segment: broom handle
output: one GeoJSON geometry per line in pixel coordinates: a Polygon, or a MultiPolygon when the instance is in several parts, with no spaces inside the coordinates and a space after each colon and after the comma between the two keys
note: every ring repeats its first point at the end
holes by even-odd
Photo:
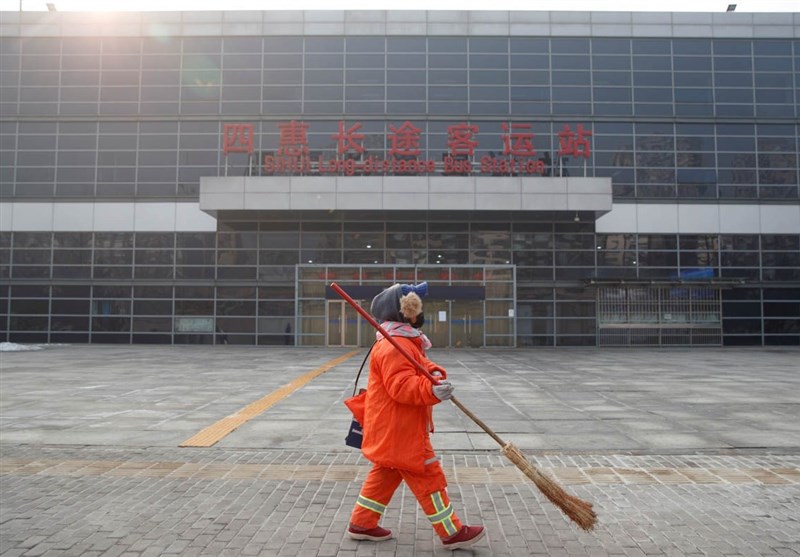
{"type": "Polygon", "coordinates": [[[503,448],[507,443],[501,438],[481,420],[453,396],[450,400],[456,406],[485,432],[490,436],[503,448]]]}
{"type": "MultiPolygon", "coordinates": [[[[438,384],[438,380],[431,375],[421,364],[384,329],[382,328],[368,312],[354,301],[339,285],[335,283],[331,283],[331,288],[338,294],[363,317],[412,364],[428,379],[435,385],[438,384]]],[[[456,406],[485,432],[489,435],[503,448],[507,443],[502,439],[481,420],[461,403],[456,397],[449,398],[456,406]]]]}

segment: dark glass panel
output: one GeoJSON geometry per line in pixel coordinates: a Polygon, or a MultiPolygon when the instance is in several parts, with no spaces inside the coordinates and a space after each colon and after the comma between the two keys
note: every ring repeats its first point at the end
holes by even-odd
{"type": "Polygon", "coordinates": [[[172,315],[172,300],[148,300],[136,299],[133,303],[133,313],[136,315],[172,315]]]}
{"type": "Polygon", "coordinates": [[[785,72],[781,73],[755,73],[755,83],[756,87],[775,88],[789,88],[793,87],[793,76],[791,72],[785,72]]]}
{"type": "Polygon", "coordinates": [[[688,56],[673,56],[673,66],[675,71],[685,71],[708,72],[712,71],[712,62],[710,57],[688,56]]]}
{"type": "Polygon", "coordinates": [[[126,266],[104,267],[106,266],[95,266],[93,269],[93,276],[97,279],[107,279],[111,280],[116,279],[130,279],[132,275],[132,267],[126,266]]]}
{"type": "MultiPolygon", "coordinates": [[[[282,85],[301,84],[303,76],[302,70],[298,69],[272,69],[274,70],[265,69],[262,74],[264,85],[282,85]]],[[[342,72],[336,72],[340,74],[342,72]]]]}
{"type": "Polygon", "coordinates": [[[675,166],[674,153],[666,152],[662,153],[656,152],[650,153],[646,152],[636,153],[635,159],[636,161],[637,170],[644,170],[640,167],[659,167],[670,168],[675,166]]]}
{"type": "MultiPolygon", "coordinates": [[[[131,325],[131,321],[129,317],[95,317],[92,321],[92,332],[117,332],[130,331],[131,325]]],[[[116,343],[121,341],[127,344],[128,340],[128,336],[112,339],[107,339],[107,341],[116,343]]],[[[92,341],[100,340],[103,337],[98,337],[92,334],[92,341]]]]}
{"type": "Polygon", "coordinates": [[[259,275],[255,267],[217,267],[217,278],[221,280],[253,280],[259,275]]]}
{"type": "MultiPolygon", "coordinates": [[[[48,317],[20,316],[12,316],[10,318],[10,325],[9,329],[12,331],[48,331],[48,317]]],[[[44,335],[38,342],[47,342],[46,335],[44,335]]],[[[28,340],[28,342],[37,342],[36,340],[28,340]]],[[[11,337],[12,340],[17,337],[11,337]]]]}
{"type": "Polygon", "coordinates": [[[665,198],[672,198],[676,196],[675,185],[649,185],[646,183],[641,183],[646,179],[655,182],[667,182],[671,184],[674,180],[674,172],[660,171],[650,171],[648,172],[637,172],[637,177],[641,175],[643,179],[640,179],[636,189],[637,196],[642,197],[665,198]]]}
{"type": "Polygon", "coordinates": [[[330,52],[344,52],[344,38],[340,37],[305,37],[305,52],[312,52],[326,53],[330,52]]]}
{"type": "Polygon", "coordinates": [[[712,93],[711,89],[695,88],[689,89],[681,88],[677,88],[674,90],[675,100],[678,103],[703,103],[710,104],[712,101],[712,93]]]}
{"type": "Polygon", "coordinates": [[[701,55],[707,55],[711,53],[711,41],[707,39],[673,39],[673,53],[680,55],[690,55],[694,56],[701,55]]]}
{"type": "Polygon", "coordinates": [[[593,56],[591,66],[594,71],[603,70],[629,70],[631,67],[631,61],[629,57],[615,56],[593,56]]]}
{"type": "Polygon", "coordinates": [[[667,251],[663,252],[647,251],[639,251],[638,254],[637,265],[644,267],[677,267],[678,263],[677,253],[667,251]]]}
{"type": "Polygon", "coordinates": [[[791,57],[774,58],[764,57],[760,57],[756,56],[754,60],[754,68],[756,72],[766,71],[767,72],[792,72],[792,61],[791,57]]]}
{"type": "Polygon", "coordinates": [[[91,278],[91,266],[74,266],[76,265],[62,266],[54,265],[53,270],[53,278],[74,279],[87,279],[91,278]]]}
{"type": "Polygon", "coordinates": [[[298,71],[297,69],[303,67],[303,58],[302,54],[266,54],[262,62],[262,65],[265,70],[270,69],[283,69],[294,72],[298,71]]]}
{"type": "Polygon", "coordinates": [[[717,87],[752,87],[753,83],[753,78],[751,74],[747,73],[736,73],[714,72],[714,82],[717,87]]]}
{"type": "Polygon", "coordinates": [[[762,249],[765,250],[788,251],[800,249],[800,237],[796,235],[775,235],[770,234],[766,235],[761,235],[761,241],[762,249]]]}
{"type": "Polygon", "coordinates": [[[130,264],[132,261],[132,250],[124,250],[114,249],[112,250],[96,249],[93,255],[94,263],[97,265],[119,265],[130,264]]]}
{"type": "Polygon", "coordinates": [[[263,37],[263,44],[264,52],[268,54],[267,58],[271,53],[284,52],[303,52],[303,39],[300,37],[284,36],[276,37],[263,37]]]}
{"type": "Polygon", "coordinates": [[[66,284],[62,285],[53,285],[52,290],[52,294],[53,298],[88,298],[90,295],[90,286],[86,285],[81,285],[66,284]]]}
{"type": "Polygon", "coordinates": [[[225,53],[261,53],[262,49],[262,39],[258,37],[225,37],[223,43],[223,48],[225,53]]]}
{"type": "MultiPolygon", "coordinates": [[[[589,72],[573,71],[554,71],[552,74],[552,81],[553,85],[580,85],[587,86],[590,84],[591,76],[589,72]]],[[[585,97],[589,98],[591,90],[587,87],[581,87],[582,90],[586,91],[585,97]]]]}
{"type": "Polygon", "coordinates": [[[719,103],[753,103],[753,92],[749,89],[716,89],[715,93],[715,101],[719,103]]]}
{"type": "Polygon", "coordinates": [[[713,49],[715,55],[749,55],[751,52],[751,40],[731,39],[718,39],[713,41],[713,49]]]}
{"type": "Polygon", "coordinates": [[[469,51],[472,52],[495,53],[507,53],[509,48],[508,39],[501,37],[473,37],[469,39],[469,51]]]}
{"type": "Polygon", "coordinates": [[[94,247],[99,248],[129,248],[133,247],[133,233],[127,232],[95,232],[94,237],[94,247]]]}
{"type": "Polygon", "coordinates": [[[53,265],[91,265],[92,261],[92,254],[91,250],[62,249],[64,250],[56,249],[53,254],[53,265]]]}
{"type": "Polygon", "coordinates": [[[214,315],[214,304],[213,300],[175,300],[175,315],[214,315]]]}
{"type": "Polygon", "coordinates": [[[183,53],[211,53],[215,54],[221,52],[222,48],[222,42],[221,38],[205,37],[189,37],[183,39],[183,53]]]}
{"type": "Polygon", "coordinates": [[[594,266],[595,262],[595,255],[594,251],[568,251],[564,250],[555,252],[555,263],[558,271],[558,266],[566,266],[571,267],[582,266],[594,266]]]}
{"type": "Polygon", "coordinates": [[[634,55],[639,54],[671,54],[672,50],[672,45],[670,39],[633,39],[631,43],[634,55]]]}
{"type": "Polygon", "coordinates": [[[467,69],[467,56],[460,54],[430,54],[428,57],[428,68],[433,69],[439,68],[446,69],[467,69]]]}
{"type": "Polygon", "coordinates": [[[722,235],[720,238],[720,246],[722,250],[735,250],[758,251],[759,243],[759,237],[756,235],[722,235]]]}
{"type": "Polygon", "coordinates": [[[387,37],[387,50],[390,52],[425,52],[426,48],[426,39],[423,37],[387,37]]]}
{"type": "Polygon", "coordinates": [[[724,267],[759,267],[759,256],[757,252],[723,252],[721,258],[721,265],[724,267]]]}
{"type": "Polygon", "coordinates": [[[344,56],[340,54],[311,54],[307,53],[304,57],[304,66],[306,70],[321,69],[335,69],[344,67],[344,56]]]}
{"type": "Polygon", "coordinates": [[[10,309],[9,313],[14,314],[43,314],[45,315],[49,313],[49,300],[45,299],[38,300],[32,299],[18,299],[12,298],[10,301],[10,309]]]}
{"type": "MultiPolygon", "coordinates": [[[[502,71],[469,71],[469,80],[472,85],[508,85],[508,72],[502,71]]],[[[463,81],[466,84],[466,72],[452,72],[459,75],[459,77],[463,76],[463,81]]],[[[445,72],[433,72],[430,77],[433,78],[439,74],[445,72]]],[[[440,83],[452,83],[452,81],[444,82],[440,81],[440,83]]],[[[461,80],[454,82],[457,83],[462,82],[461,80]]]]}
{"type": "Polygon", "coordinates": [[[671,81],[671,74],[669,73],[672,69],[672,62],[670,56],[634,56],[632,66],[635,71],[642,70],[640,73],[655,72],[669,72],[664,75],[665,79],[664,81],[669,80],[671,81]]]}
{"type": "Polygon", "coordinates": [[[428,37],[428,52],[467,52],[467,39],[459,37],[428,37]]]}
{"type": "Polygon", "coordinates": [[[89,331],[89,317],[67,317],[60,315],[53,315],[50,319],[50,331],[89,331]]]}

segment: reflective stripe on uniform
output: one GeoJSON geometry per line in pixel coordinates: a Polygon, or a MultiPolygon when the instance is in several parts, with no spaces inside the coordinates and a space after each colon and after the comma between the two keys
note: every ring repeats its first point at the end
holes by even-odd
{"type": "Polygon", "coordinates": [[[426,466],[440,460],[440,457],[436,456],[424,461],[424,465],[426,466]]]}
{"type": "Polygon", "coordinates": [[[436,513],[426,516],[432,524],[441,524],[448,535],[454,535],[458,532],[452,519],[454,512],[451,504],[449,504],[445,507],[441,493],[441,492],[430,494],[436,513]]]}
{"type": "Polygon", "coordinates": [[[359,495],[357,499],[356,504],[367,509],[377,513],[381,515],[385,512],[387,506],[378,502],[359,495]]]}

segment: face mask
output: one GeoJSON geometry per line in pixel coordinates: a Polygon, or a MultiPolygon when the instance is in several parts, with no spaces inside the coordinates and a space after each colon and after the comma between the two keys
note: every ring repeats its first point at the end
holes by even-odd
{"type": "Polygon", "coordinates": [[[425,320],[424,313],[420,313],[416,318],[416,320],[412,323],[411,324],[413,328],[419,329],[423,327],[425,320]]]}

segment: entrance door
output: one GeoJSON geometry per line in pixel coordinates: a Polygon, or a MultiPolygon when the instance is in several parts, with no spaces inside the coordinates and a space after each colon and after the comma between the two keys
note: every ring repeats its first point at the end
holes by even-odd
{"type": "Polygon", "coordinates": [[[424,331],[431,341],[434,347],[444,348],[481,347],[484,343],[484,327],[483,300],[426,300],[424,305],[425,319],[424,331]]]}
{"type": "Polygon", "coordinates": [[[359,342],[359,314],[346,301],[329,300],[327,304],[327,346],[357,346],[359,342]]]}
{"type": "Polygon", "coordinates": [[[449,301],[445,300],[425,300],[423,306],[425,317],[425,323],[422,330],[428,336],[434,348],[445,348],[450,347],[450,314],[449,301]]]}
{"type": "Polygon", "coordinates": [[[455,300],[450,303],[451,309],[451,346],[455,348],[466,347],[464,348],[480,347],[484,345],[484,331],[483,302],[480,300],[455,300]]]}

